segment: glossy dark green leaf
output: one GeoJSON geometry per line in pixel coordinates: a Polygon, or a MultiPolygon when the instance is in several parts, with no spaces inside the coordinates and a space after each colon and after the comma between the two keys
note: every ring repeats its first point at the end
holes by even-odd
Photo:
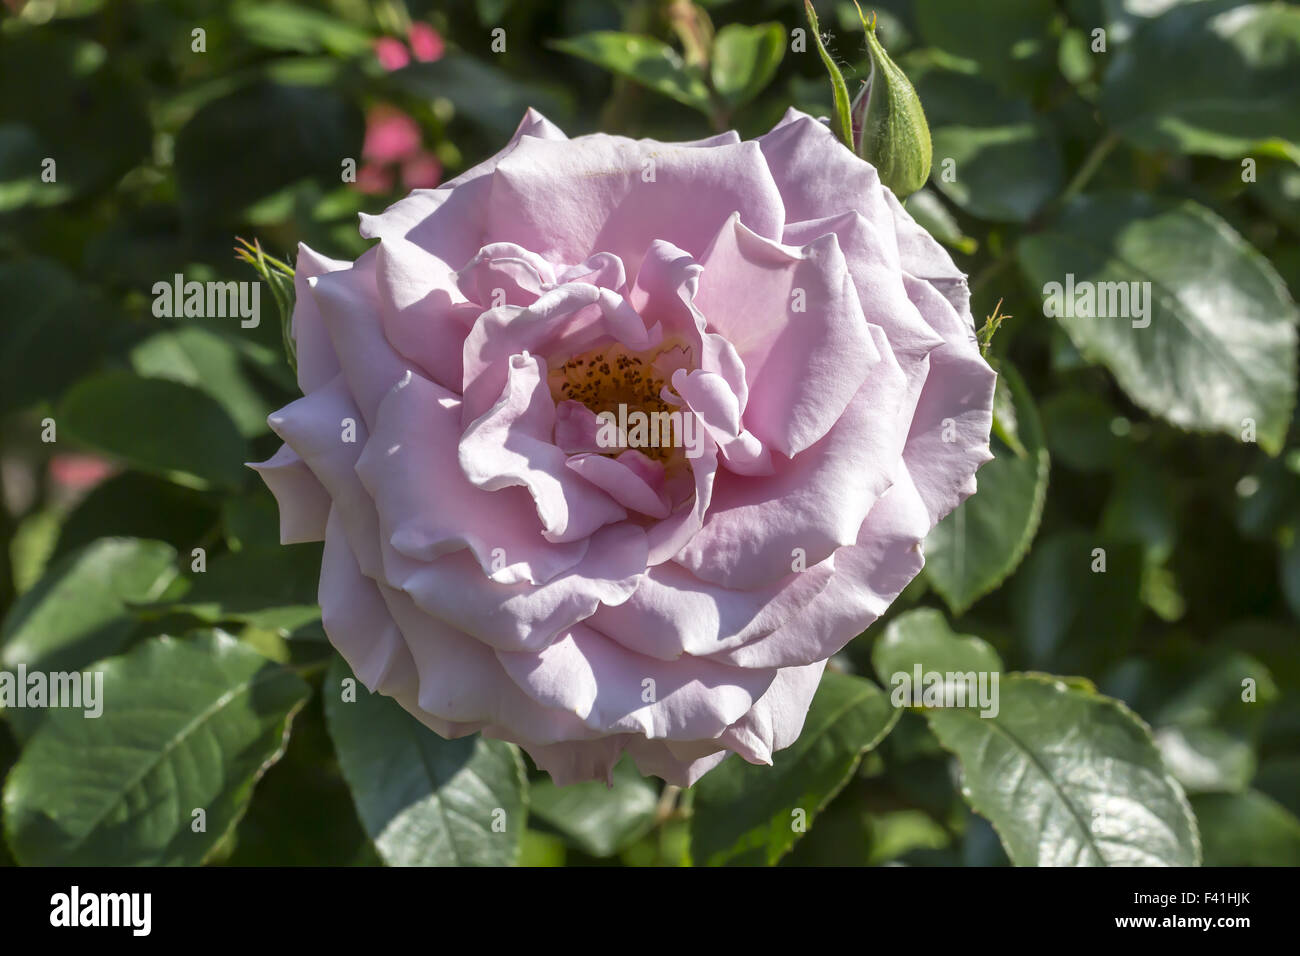
{"type": "Polygon", "coordinates": [[[101,357],[110,323],[118,314],[102,296],[59,264],[45,259],[29,259],[0,264],[0,301],[4,301],[4,321],[0,323],[0,412],[26,406],[40,400],[55,400],[101,357]]]}
{"type": "Polygon", "coordinates": [[[95,667],[103,674],[103,714],[88,720],[79,709],[51,709],[6,780],[4,790],[5,821],[8,843],[21,863],[39,865],[195,865],[201,863],[243,814],[257,779],[283,752],[292,716],[308,697],[308,686],[290,671],[269,661],[227,635],[213,634],[182,640],[164,637],[148,641],[126,656],[108,659],[95,667]]]}
{"type": "Polygon", "coordinates": [[[128,603],[156,599],[177,575],[175,550],[163,542],[130,538],[102,538],[58,560],[33,588],[20,597],[4,620],[0,663],[9,670],[21,664],[33,670],[55,671],[77,670],[121,650],[134,625],[128,603]]]}
{"type": "Polygon", "coordinates": [[[850,777],[864,753],[877,745],[891,730],[899,714],[876,684],[858,677],[831,672],[824,674],[799,738],[791,747],[773,754],[771,767],[752,765],[733,755],[707,774],[696,785],[691,826],[691,856],[697,865],[772,865],[786,853],[850,777]]]}
{"type": "Polygon", "coordinates": [[[928,188],[923,188],[908,197],[905,206],[908,213],[939,242],[964,254],[972,254],[978,249],[978,241],[971,237],[964,235],[956,219],[934,192],[928,188]]]}
{"type": "Polygon", "coordinates": [[[1023,559],[1038,528],[1047,489],[1050,460],[1034,403],[1021,378],[1008,364],[1001,365],[998,387],[1008,393],[1016,424],[1015,436],[1022,448],[1020,453],[996,435],[991,443],[995,457],[977,472],[977,492],[937,524],[925,540],[926,578],[957,615],[1000,584],[1023,559]]]}
{"type": "Polygon", "coordinates": [[[237,487],[247,481],[248,446],[225,410],[210,396],[195,388],[168,380],[146,378],[123,371],[110,371],[81,381],[66,394],[56,416],[60,439],[71,438],[128,462],[136,468],[196,487],[237,487]]]}
{"type": "Polygon", "coordinates": [[[1060,673],[1096,673],[1129,650],[1142,610],[1140,595],[1143,561],[1142,548],[1136,542],[1080,532],[1056,534],[1039,540],[1011,586],[1012,620],[1029,667],[1060,673]]]}
{"type": "Polygon", "coordinates": [[[653,825],[658,797],[654,784],[639,773],[630,761],[624,760],[614,767],[612,788],[601,780],[558,787],[547,777],[534,781],[529,790],[529,806],[533,821],[543,821],[584,852],[597,857],[611,856],[641,836],[653,825]]]}
{"type": "Polygon", "coordinates": [[[1202,794],[1192,798],[1192,805],[1198,820],[1204,844],[1205,865],[1210,866],[1300,866],[1300,820],[1278,803],[1260,792],[1252,790],[1238,794],[1202,794]]]}
{"type": "Polygon", "coordinates": [[[295,716],[292,734],[283,757],[271,768],[257,786],[247,811],[232,835],[230,855],[221,861],[224,866],[319,866],[378,865],[380,861],[358,817],[352,797],[338,765],[326,727],[321,699],[317,695],[295,716]]]}
{"type": "Polygon", "coordinates": [[[918,664],[924,672],[1002,672],[1003,664],[995,649],[979,637],[955,634],[940,611],[928,608],[906,612],[892,620],[872,649],[872,663],[878,677],[888,687],[892,685],[894,674],[911,675],[918,664]]]}
{"type": "Polygon", "coordinates": [[[211,498],[202,493],[147,474],[127,471],[112,476],[95,486],[62,521],[53,555],[60,556],[103,537],[128,535],[167,542],[187,556],[217,521],[218,512],[211,498]]]}
{"type": "Polygon", "coordinates": [[[1027,237],[1019,246],[1019,262],[1033,285],[1043,288],[1046,303],[1079,303],[1089,287],[1108,302],[1093,311],[1124,312],[1123,301],[1128,298],[1127,314],[1104,317],[1060,315],[1057,319],[1086,358],[1105,364],[1131,399],[1181,428],[1220,431],[1247,441],[1252,431],[1262,448],[1274,455],[1281,447],[1295,401],[1297,308],[1271,265],[1214,213],[1191,201],[1175,202],[1134,192],[1077,198],[1066,206],[1053,229],[1027,237]],[[1067,276],[1073,276],[1075,297],[1067,300],[1067,276]],[[1059,294],[1049,300],[1048,283],[1059,283],[1059,294]],[[1108,289],[1079,283],[1121,283],[1108,289]],[[1145,302],[1145,316],[1133,305],[1137,298],[1145,302]]]}
{"type": "Polygon", "coordinates": [[[224,408],[243,435],[251,437],[267,432],[266,417],[275,407],[260,394],[246,373],[238,350],[227,339],[200,327],[184,327],[157,333],[133,348],[130,356],[133,369],[142,376],[165,379],[191,386],[205,392],[224,408]]]}
{"type": "Polygon", "coordinates": [[[784,28],[778,23],[767,23],[750,26],[734,23],[722,27],[715,36],[712,53],[711,74],[715,90],[733,107],[740,106],[753,99],[771,82],[783,57],[787,40],[784,28]]]}
{"type": "Polygon", "coordinates": [[[1035,114],[1027,100],[1008,96],[982,77],[940,69],[919,71],[915,84],[930,122],[933,154],[931,183],[962,209],[979,218],[995,221],[1026,222],[1062,187],[1064,171],[1060,148],[1050,126],[1035,114]]]}
{"type": "Polygon", "coordinates": [[[1022,0],[977,4],[961,0],[915,0],[914,11],[917,27],[926,44],[937,47],[952,55],[971,61],[979,67],[981,73],[1008,87],[1023,87],[1054,66],[1056,47],[1051,29],[1056,12],[1052,0],[1022,0]]]}
{"type": "Polygon", "coordinates": [[[962,771],[962,791],[973,808],[993,823],[1013,863],[1028,866],[1186,866],[1199,864],[1200,850],[1195,820],[1181,787],[1165,768],[1147,727],[1121,703],[1044,675],[1014,675],[1001,679],[998,715],[984,718],[972,709],[928,709],[923,712],[943,745],[957,755],[962,771]]]}
{"type": "Polygon", "coordinates": [[[189,586],[139,610],[153,614],[185,612],[209,623],[233,621],[268,629],[292,630],[319,617],[317,594],[320,570],[321,545],[309,543],[282,547],[254,547],[220,554],[208,561],[203,572],[192,571],[193,561],[187,562],[185,580],[189,586]]]}
{"type": "Polygon", "coordinates": [[[1140,659],[1126,661],[1106,679],[1106,690],[1124,699],[1150,722],[1166,764],[1189,793],[1244,791],[1255,773],[1258,741],[1265,721],[1278,700],[1279,690],[1270,670],[1260,661],[1239,651],[1191,645],[1185,648],[1167,649],[1140,659]]]}
{"type": "Polygon", "coordinates": [[[1300,8],[1280,3],[1243,4],[1229,0],[1208,0],[1199,3],[1173,4],[1159,17],[1143,21],[1115,54],[1104,76],[1101,105],[1109,124],[1140,148],[1207,154],[1226,158],[1274,153],[1300,162],[1300,8]]]}
{"type": "Polygon", "coordinates": [[[329,729],[363,824],[384,861],[393,866],[501,866],[515,862],[526,823],[527,787],[522,760],[515,746],[475,735],[448,741],[429,730],[391,699],[370,692],[353,677],[341,658],[332,666],[323,689],[329,729]],[[355,700],[344,700],[344,680],[354,681],[355,700]]]}
{"type": "Polygon", "coordinates": [[[672,47],[652,37],[612,31],[598,31],[570,38],[554,40],[549,44],[556,49],[591,62],[611,72],[628,78],[678,102],[707,113],[711,108],[709,90],[702,77],[684,63],[680,55],[672,47]]]}

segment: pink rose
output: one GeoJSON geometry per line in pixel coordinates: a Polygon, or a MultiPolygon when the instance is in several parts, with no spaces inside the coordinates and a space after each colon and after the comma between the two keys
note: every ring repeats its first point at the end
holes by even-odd
{"type": "Polygon", "coordinates": [[[269,418],[285,445],[258,469],[279,501],[283,542],[326,541],[319,594],[325,630],[365,685],[390,696],[445,738],[479,732],[518,743],[560,783],[606,777],[625,751],[644,772],[687,786],[733,751],[755,764],[796,740],[826,660],[873,621],[922,567],[921,541],[940,518],[975,490],[975,470],[987,459],[994,375],[976,346],[964,275],[863,163],[818,121],[793,110],[768,135],[744,143],[733,133],[687,144],[594,135],[571,139],[533,111],[501,153],[435,190],[418,190],[360,227],[377,244],[355,262],[334,261],[300,247],[294,327],[303,397],[269,418]],[[632,412],[673,426],[659,448],[638,437],[632,412]],[[597,416],[623,410],[625,431],[597,416]]]}

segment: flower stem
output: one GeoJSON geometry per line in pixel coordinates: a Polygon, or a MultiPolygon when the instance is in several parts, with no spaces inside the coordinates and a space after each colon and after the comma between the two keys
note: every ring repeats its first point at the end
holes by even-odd
{"type": "Polygon", "coordinates": [[[1058,204],[1063,204],[1081,192],[1111,152],[1119,144],[1119,137],[1115,132],[1110,132],[1096,143],[1086,157],[1078,170],[1058,199],[1058,204]]]}

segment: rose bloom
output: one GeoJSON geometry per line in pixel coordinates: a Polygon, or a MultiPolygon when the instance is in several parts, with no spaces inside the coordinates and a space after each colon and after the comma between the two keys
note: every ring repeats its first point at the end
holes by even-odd
{"type": "Polygon", "coordinates": [[[761,765],[797,738],[827,659],[878,617],[923,566],[922,541],[936,522],[976,489],[974,472],[988,458],[994,374],[976,346],[965,276],[863,163],[819,121],[793,110],[767,135],[744,143],[733,132],[698,142],[668,143],[595,134],[573,139],[532,111],[501,153],[434,190],[418,190],[360,226],[377,244],[352,263],[299,248],[293,325],[302,397],[269,418],[284,447],[257,468],[279,501],[283,542],[325,541],[319,594],[325,631],[359,678],[448,739],[476,732],[520,744],[558,783],[604,778],[624,753],[645,773],[688,786],[732,752],[761,765]],[[601,416],[622,410],[679,422],[656,447],[630,427],[613,447],[601,416]]]}

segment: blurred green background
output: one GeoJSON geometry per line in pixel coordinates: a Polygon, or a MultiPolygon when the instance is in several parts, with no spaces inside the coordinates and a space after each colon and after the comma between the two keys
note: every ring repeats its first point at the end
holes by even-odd
{"type": "MultiPolygon", "coordinates": [[[[130,789],[119,766],[74,767],[42,715],[11,709],[0,715],[0,776],[23,756],[28,776],[6,784],[4,862],[304,864],[475,862],[672,864],[713,861],[726,838],[702,833],[719,795],[675,793],[621,770],[616,787],[553,788],[505,746],[461,741],[451,749],[522,810],[521,771],[531,778],[527,829],[484,849],[447,850],[446,833],[413,849],[394,837],[319,689],[340,675],[314,608],[319,545],[278,546],[275,501],[242,462],[267,458],[277,446],[264,417],[297,395],[269,292],[256,330],[229,319],[155,317],[152,288],[158,281],[256,278],[232,251],[237,235],[290,262],[299,240],[334,258],[358,256],[357,212],[377,212],[413,187],[436,185],[498,150],[531,105],[572,135],[598,131],[681,141],[733,126],[748,138],[768,130],[790,106],[826,116],[832,96],[799,2],[635,0],[483,0],[449,3],[343,0],[5,0],[0,49],[0,665],[70,671],[131,650],[132,669],[113,678],[183,709],[185,684],[171,677],[187,647],[226,670],[195,676],[196,688],[255,673],[268,701],[222,731],[247,744],[240,760],[130,789]],[[68,802],[71,832],[52,834],[18,817],[35,801],[68,802]],[[206,795],[206,830],[193,829],[188,785],[206,795]],[[259,780],[293,719],[287,750],[259,780]],[[169,815],[146,812],[154,800],[183,808],[169,815]]],[[[1113,0],[893,0],[873,4],[881,40],[917,86],[934,134],[933,179],[907,206],[970,275],[977,326],[1001,307],[990,356],[1003,373],[996,460],[979,474],[982,493],[934,532],[927,569],[886,616],[834,660],[837,671],[872,677],[872,647],[892,621],[980,636],[1014,669],[1080,676],[1139,713],[1193,806],[1207,864],[1300,864],[1300,440],[1295,427],[1295,306],[1300,270],[1300,8],[1287,4],[1113,0]],[[1066,277],[1154,282],[1153,325],[1141,331],[1044,316],[1043,285],[1066,277]],[[1105,576],[1086,571],[1098,547],[1106,550],[1105,576]]],[[[921,715],[909,711],[879,747],[803,772],[794,787],[816,821],[771,855],[788,863],[997,865],[1008,861],[996,832],[962,800],[956,763],[921,715]]],[[[855,94],[870,68],[853,3],[817,2],[827,42],[855,94]]],[[[763,830],[783,805],[722,807],[763,830]]],[[[402,736],[404,715],[381,708],[368,719],[402,736]]]]}

